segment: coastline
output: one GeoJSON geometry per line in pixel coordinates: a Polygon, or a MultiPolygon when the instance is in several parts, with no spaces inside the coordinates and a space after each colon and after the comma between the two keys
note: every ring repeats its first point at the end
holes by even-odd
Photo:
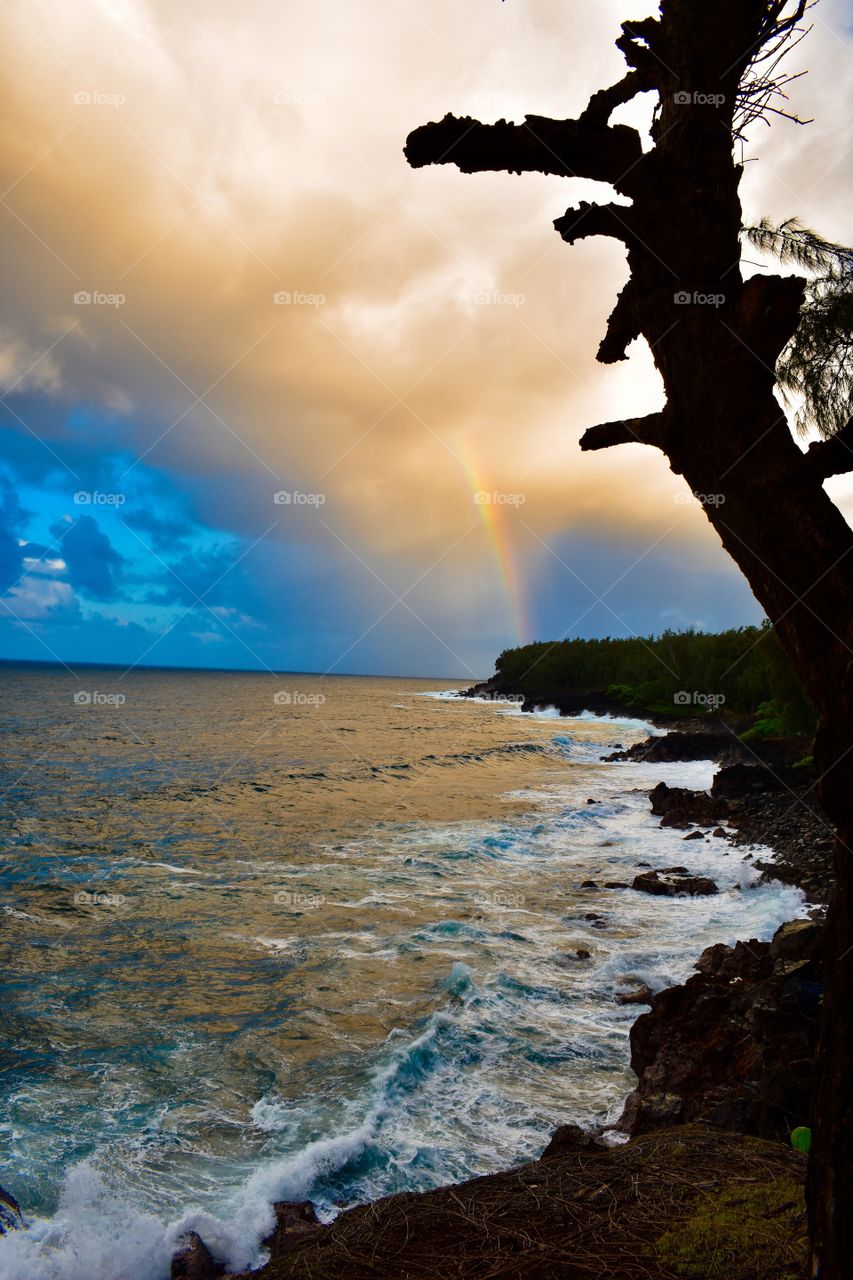
{"type": "MultiPolygon", "coordinates": [[[[226,1273],[269,1280],[285,1275],[348,1276],[362,1273],[332,1258],[339,1248],[350,1251],[354,1232],[364,1237],[365,1223],[380,1215],[391,1225],[401,1212],[443,1222],[439,1234],[445,1233],[459,1195],[472,1196],[472,1211],[496,1195],[519,1194],[519,1210],[534,1170],[548,1160],[551,1178],[577,1180],[579,1151],[594,1167],[600,1184],[603,1177],[618,1180],[622,1176],[617,1149],[605,1145],[618,1136],[631,1138],[627,1146],[639,1153],[638,1138],[654,1133],[662,1144],[647,1148],[678,1162],[679,1157],[666,1136],[675,1125],[698,1121],[718,1127],[727,1137],[713,1149],[719,1155],[726,1147],[726,1163],[748,1167],[757,1150],[743,1144],[737,1135],[745,1130],[754,1140],[775,1139],[778,1147],[778,1125],[762,1128],[760,1119],[744,1117],[732,1106],[727,1117],[720,1112],[732,1100],[720,1096],[720,1080],[696,1080],[695,1062],[703,1060],[703,1039],[728,1017],[730,1043],[743,1038],[745,1020],[754,1002],[778,999],[778,993],[770,989],[777,960],[787,968],[805,961],[801,952],[791,951],[789,941],[784,955],[769,955],[774,943],[738,944],[746,949],[710,946],[696,964],[703,989],[699,992],[694,977],[677,987],[665,988],[652,998],[650,991],[613,992],[618,1003],[651,1006],[635,1021],[631,1032],[632,1064],[640,1082],[628,1099],[621,1119],[604,1131],[584,1132],[569,1124],[557,1130],[541,1159],[431,1191],[399,1193],[343,1212],[329,1226],[320,1226],[309,1203],[275,1205],[276,1229],[267,1242],[271,1259],[257,1270],[226,1273]],[[663,1064],[653,1052],[657,1042],[671,1044],[672,992],[689,992],[679,998],[677,1018],[693,1030],[678,1041],[680,1058],[663,1064]],[[720,996],[737,983],[742,1001],[731,1017],[722,1009],[720,996]],[[681,1093],[670,1087],[679,1071],[687,1079],[677,1081],[681,1093]],[[629,1105],[636,1094],[635,1114],[629,1114],[629,1105]],[[690,1013],[695,1004],[702,1016],[690,1013]]],[[[649,717],[659,727],[668,730],[629,749],[614,752],[604,760],[633,760],[648,764],[686,760],[728,760],[715,777],[729,774],[724,794],[709,798],[717,807],[707,811],[708,795],[661,784],[650,791],[651,812],[661,817],[660,825],[684,829],[686,839],[698,838],[705,827],[705,839],[714,841],[718,867],[721,840],[719,823],[725,821],[733,863],[739,852],[738,842],[774,845],[764,834],[767,817],[766,806],[791,798],[785,789],[775,794],[744,785],[743,764],[732,757],[731,733],[716,732],[705,723],[676,717],[665,726],[662,718],[649,717]]],[[[206,1280],[226,1272],[214,1262],[201,1238],[190,1233],[172,1262],[172,1276],[186,1280],[206,1280]]],[[[789,883],[801,884],[793,824],[779,811],[773,820],[792,846],[784,852],[790,866],[789,883]]],[[[415,1274],[407,1254],[400,1261],[401,1271],[389,1258],[384,1275],[415,1274]]],[[[605,713],[601,707],[583,708],[595,716],[604,714],[636,718],[636,711],[610,706],[605,713]]],[[[772,1029],[760,1065],[764,1068],[777,1050],[772,1029]]],[[[777,863],[757,864],[767,880],[775,879],[777,863]]],[[[682,893],[687,882],[676,875],[674,893],[682,893]]],[[[782,1167],[794,1154],[783,1146],[784,1159],[775,1152],[782,1167]]],[[[584,884],[594,907],[596,884],[584,884]]],[[[801,1103],[794,1098],[784,1115],[797,1110],[801,1103]]],[[[806,777],[796,777],[797,786],[808,788],[806,777]]],[[[763,1088],[761,1078],[751,1081],[752,1090],[763,1088]]],[[[642,887],[625,883],[617,886],[619,891],[642,887]]],[[[401,1241],[389,1224],[389,1240],[401,1241]]],[[[649,912],[655,912],[655,902],[648,901],[649,912]]],[[[654,1195],[664,1194],[658,1183],[654,1195]]],[[[635,1155],[625,1158],[632,1167],[635,1155]]],[[[524,1270],[505,1274],[532,1274],[524,1270]]]]}
{"type": "MultiPolygon", "coordinates": [[[[683,984],[652,993],[623,993],[624,1003],[649,1004],[631,1027],[632,1066],[638,1079],[618,1121],[606,1131],[586,1132],[574,1124],[559,1127],[540,1160],[433,1191],[397,1194],[343,1212],[329,1226],[319,1223],[309,1202],[275,1205],[276,1228],[268,1239],[269,1261],[255,1270],[231,1274],[238,1280],[281,1280],[296,1277],[474,1275],[489,1252],[514,1260],[499,1273],[506,1276],[600,1276],[604,1257],[612,1249],[624,1276],[672,1275],[673,1271],[654,1272],[652,1258],[669,1233],[638,1230],[634,1199],[622,1204],[624,1222],[603,1224],[593,1203],[597,1194],[617,1205],[626,1167],[635,1187],[647,1177],[656,1207],[669,1206],[657,1225],[684,1225],[695,1205],[676,1196],[686,1171],[702,1165],[706,1178],[701,1194],[755,1181],[753,1160],[760,1160],[770,1190],[767,1214],[782,1234],[793,1277],[806,1247],[799,1214],[790,1212],[791,1187],[801,1190],[806,1162],[786,1141],[791,1129],[806,1122],[821,978],[821,922],[831,882],[831,839],[815,801],[810,771],[793,772],[792,750],[745,750],[719,721],[650,714],[648,721],[666,732],[606,759],[673,760],[711,758],[721,762],[709,795],[658,785],[649,794],[652,814],[685,831],[684,839],[728,840],[732,854],[757,843],[773,849],[773,861],[741,855],[761,871],[763,881],[780,880],[804,890],[812,919],[784,923],[771,941],[710,946],[696,959],[695,974],[683,984]],[[562,1203],[567,1182],[583,1205],[557,1231],[543,1224],[542,1199],[562,1203]],[[566,1232],[581,1255],[596,1240],[601,1252],[567,1270],[566,1232]],[[456,1239],[452,1272],[433,1269],[449,1263],[447,1241],[456,1239]]],[[[552,701],[523,702],[523,712],[555,707],[561,715],[636,716],[638,712],[599,694],[571,694],[552,701]]],[[[200,1238],[192,1235],[173,1261],[172,1280],[210,1280],[222,1274],[200,1238]]],[[[505,699],[486,683],[458,695],[505,699]]]]}

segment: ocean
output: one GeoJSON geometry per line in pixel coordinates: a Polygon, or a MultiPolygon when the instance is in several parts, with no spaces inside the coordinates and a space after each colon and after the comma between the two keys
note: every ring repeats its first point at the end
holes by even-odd
{"type": "Polygon", "coordinates": [[[234,1269],[255,1264],[275,1199],[311,1199],[327,1220],[342,1208],[400,1190],[427,1189],[538,1157],[557,1124],[612,1121],[632,1086],[627,1033],[641,1009],[617,1003],[616,994],[646,982],[653,990],[685,979],[705,945],[771,935],[780,922],[806,913],[799,890],[760,883],[743,853],[720,838],[686,842],[651,816],[646,792],[657,782],[706,788],[715,764],[602,763],[603,754],[655,732],[641,721],[522,713],[515,705],[460,699],[443,681],[86,668],[4,664],[0,669],[3,973],[0,1180],[21,1202],[29,1228],[0,1239],[1,1280],[165,1280],[176,1237],[191,1227],[234,1269]],[[713,876],[722,891],[712,898],[657,899],[603,883],[631,880],[639,867],[676,865],[713,876]]]}

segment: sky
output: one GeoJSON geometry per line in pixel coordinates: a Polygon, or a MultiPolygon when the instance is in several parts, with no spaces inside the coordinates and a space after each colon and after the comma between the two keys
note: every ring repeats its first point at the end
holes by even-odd
{"type": "MultiPolygon", "coordinates": [[[[250,0],[64,0],[8,0],[0,18],[7,73],[0,94],[0,257],[0,656],[18,659],[485,678],[499,650],[531,640],[754,624],[762,613],[695,502],[658,452],[635,445],[584,455],[577,442],[588,425],[658,409],[662,387],[643,341],[618,366],[597,365],[594,354],[627,269],[622,245],[597,239],[566,247],[551,224],[569,205],[607,193],[601,184],[531,175],[461,175],[451,165],[411,171],[401,151],[409,130],[450,111],[487,119],[577,115],[593,91],[621,78],[625,64],[613,44],[623,20],[649,16],[649,0],[430,0],[250,0]]],[[[812,125],[755,126],[741,190],[746,221],[795,215],[828,237],[850,242],[853,12],[842,0],[821,0],[790,69],[810,68],[791,88],[792,107],[812,125]]],[[[651,110],[647,94],[615,116],[646,129],[651,110]]],[[[853,512],[853,484],[835,479],[830,490],[847,515],[853,512]]]]}

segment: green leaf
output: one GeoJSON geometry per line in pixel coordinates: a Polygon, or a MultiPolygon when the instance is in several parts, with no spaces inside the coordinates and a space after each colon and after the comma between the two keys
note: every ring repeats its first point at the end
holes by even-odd
{"type": "Polygon", "coordinates": [[[805,1154],[809,1153],[811,1145],[811,1128],[802,1126],[796,1128],[791,1132],[790,1139],[793,1148],[805,1154]]]}

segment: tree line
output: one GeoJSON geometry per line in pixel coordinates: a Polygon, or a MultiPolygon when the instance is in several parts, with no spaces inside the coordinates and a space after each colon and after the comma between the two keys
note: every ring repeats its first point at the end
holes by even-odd
{"type": "Polygon", "coordinates": [[[755,721],[745,732],[754,736],[805,735],[815,731],[815,711],[772,627],[767,623],[759,627],[746,626],[715,633],[693,630],[679,632],[668,630],[656,636],[567,640],[534,643],[504,650],[496,661],[496,686],[504,692],[521,693],[535,701],[570,693],[601,693],[638,711],[690,715],[715,712],[755,721]]]}

